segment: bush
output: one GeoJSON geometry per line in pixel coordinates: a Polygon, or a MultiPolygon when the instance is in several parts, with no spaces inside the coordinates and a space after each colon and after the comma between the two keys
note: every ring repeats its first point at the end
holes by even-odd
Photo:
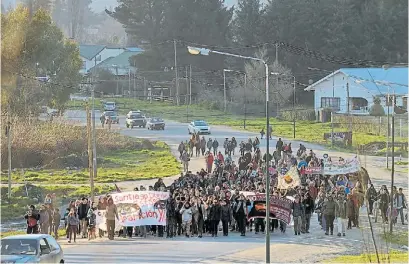
{"type": "Polygon", "coordinates": [[[314,109],[300,109],[300,107],[296,107],[294,112],[292,109],[288,109],[280,111],[279,116],[282,119],[288,121],[293,121],[294,119],[294,114],[295,116],[295,120],[298,121],[314,121],[316,120],[315,111],[314,109]]]}
{"type": "Polygon", "coordinates": [[[382,106],[378,104],[375,104],[370,107],[370,112],[368,113],[372,116],[385,116],[385,112],[383,107],[382,106]]]}
{"type": "MultiPolygon", "coordinates": [[[[88,162],[87,153],[87,135],[86,128],[81,126],[74,126],[70,124],[55,123],[43,122],[39,121],[31,124],[28,130],[26,120],[15,119],[12,124],[12,167],[17,168],[31,168],[35,167],[56,168],[63,168],[75,165],[77,167],[86,166],[88,162]]],[[[106,130],[97,129],[97,152],[102,154],[121,149],[154,149],[153,145],[147,140],[140,141],[106,130]]],[[[7,144],[1,144],[1,152],[6,154],[1,156],[1,166],[7,169],[7,144]]],[[[2,142],[7,142],[3,132],[1,138],[2,142]]]]}

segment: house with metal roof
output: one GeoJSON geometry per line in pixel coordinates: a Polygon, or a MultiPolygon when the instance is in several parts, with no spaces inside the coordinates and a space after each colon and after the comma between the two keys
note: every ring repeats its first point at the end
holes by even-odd
{"type": "Polygon", "coordinates": [[[90,69],[90,71],[101,69],[103,69],[109,71],[113,74],[117,76],[127,76],[131,73],[133,74],[137,71],[135,66],[130,64],[130,58],[133,56],[140,54],[143,50],[132,49],[128,50],[128,49],[122,53],[116,56],[113,56],[106,59],[100,63],[90,69]],[[135,51],[130,51],[133,50],[135,51]]]}
{"type": "MultiPolygon", "coordinates": [[[[96,66],[104,62],[105,68],[110,62],[105,60],[109,59],[115,58],[125,52],[132,52],[136,54],[143,52],[143,50],[139,48],[135,47],[131,47],[127,48],[123,47],[114,47],[103,45],[79,45],[80,52],[80,56],[83,62],[83,66],[80,71],[81,74],[85,74],[89,72],[92,68],[96,69],[96,66]]],[[[122,62],[122,59],[126,57],[126,55],[118,58],[119,62],[122,62]]],[[[125,70],[128,74],[129,69],[125,70]]],[[[120,65],[122,64],[117,64],[120,65]]]]}
{"type": "Polygon", "coordinates": [[[305,88],[305,91],[309,91],[314,92],[314,109],[318,118],[324,110],[330,110],[335,113],[342,114],[363,115],[369,115],[369,111],[374,102],[374,98],[379,97],[386,113],[389,109],[392,113],[392,109],[387,100],[388,95],[396,94],[396,106],[407,109],[408,81],[408,67],[395,67],[391,68],[342,68],[330,74],[305,88]]]}

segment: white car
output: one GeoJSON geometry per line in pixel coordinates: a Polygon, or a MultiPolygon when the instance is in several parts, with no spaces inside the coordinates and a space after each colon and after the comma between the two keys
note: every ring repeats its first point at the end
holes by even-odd
{"type": "Polygon", "coordinates": [[[191,134],[211,134],[211,130],[207,123],[205,121],[201,120],[194,120],[196,121],[192,121],[188,126],[188,133],[191,134]]]}
{"type": "Polygon", "coordinates": [[[114,102],[105,102],[104,105],[104,111],[115,111],[116,109],[116,103],[114,102]]]}
{"type": "Polygon", "coordinates": [[[1,240],[1,263],[64,263],[64,257],[63,250],[55,239],[51,235],[43,234],[27,234],[25,235],[19,235],[6,237],[1,240]]]}

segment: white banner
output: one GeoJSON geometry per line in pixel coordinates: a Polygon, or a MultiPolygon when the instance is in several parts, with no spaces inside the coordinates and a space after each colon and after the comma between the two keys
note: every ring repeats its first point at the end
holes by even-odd
{"type": "Polygon", "coordinates": [[[112,197],[115,205],[117,206],[119,219],[118,224],[121,226],[133,226],[156,225],[166,225],[166,201],[169,196],[169,192],[143,191],[135,191],[131,192],[124,192],[112,194],[112,197]]]}
{"type": "Polygon", "coordinates": [[[330,163],[328,162],[324,164],[324,169],[323,174],[326,175],[334,175],[351,173],[355,173],[359,171],[360,171],[360,165],[359,161],[355,158],[354,159],[346,160],[342,162],[338,162],[336,163],[334,162],[330,163]]]}
{"type": "MultiPolygon", "coordinates": [[[[93,212],[96,214],[96,227],[104,231],[107,231],[106,220],[105,213],[107,212],[104,210],[97,210],[93,212]]],[[[119,231],[121,228],[121,226],[118,221],[115,221],[115,231],[119,231]]]]}

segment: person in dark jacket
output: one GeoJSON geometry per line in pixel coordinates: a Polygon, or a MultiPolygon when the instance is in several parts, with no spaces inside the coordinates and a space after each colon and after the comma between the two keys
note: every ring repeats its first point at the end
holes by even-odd
{"type": "Polygon", "coordinates": [[[90,206],[89,208],[88,199],[84,197],[82,198],[82,202],[78,207],[78,218],[80,221],[80,225],[82,236],[82,238],[86,238],[88,233],[87,229],[88,221],[87,216],[90,206]]]}
{"type": "Polygon", "coordinates": [[[370,186],[367,190],[366,195],[366,199],[368,200],[369,208],[369,214],[373,215],[373,207],[375,200],[376,202],[377,194],[376,190],[373,185],[374,184],[370,184],[370,186]]]}
{"type": "Polygon", "coordinates": [[[34,205],[30,205],[29,210],[25,215],[24,217],[27,221],[27,234],[38,234],[38,222],[40,219],[40,215],[38,211],[36,210],[34,205]]]}
{"type": "Polygon", "coordinates": [[[323,214],[325,218],[326,224],[326,230],[325,235],[328,235],[330,231],[331,236],[332,235],[333,235],[334,224],[336,208],[337,208],[337,204],[334,200],[334,199],[333,195],[329,195],[328,198],[328,200],[324,202],[323,209],[323,214]]]}
{"type": "Polygon", "coordinates": [[[226,201],[222,201],[221,204],[221,218],[223,230],[223,234],[224,236],[228,236],[228,227],[232,217],[232,213],[230,204],[226,204],[228,203],[226,201]]]}
{"type": "Polygon", "coordinates": [[[305,195],[305,199],[304,199],[303,203],[305,210],[305,216],[304,214],[305,224],[304,231],[307,233],[309,233],[310,223],[312,213],[313,215],[315,204],[314,206],[314,201],[308,191],[305,195]]]}
{"type": "Polygon", "coordinates": [[[212,141],[213,155],[216,156],[218,152],[218,150],[217,152],[219,144],[216,138],[215,138],[213,142],[212,141]]]}
{"type": "Polygon", "coordinates": [[[176,207],[176,203],[174,200],[170,195],[169,198],[166,204],[166,208],[167,226],[167,238],[171,238],[176,235],[174,233],[174,228],[176,221],[176,210],[175,205],[176,207]]]}
{"type": "Polygon", "coordinates": [[[247,205],[246,200],[243,194],[241,194],[238,199],[234,208],[236,220],[238,225],[238,230],[241,234],[241,236],[245,236],[246,226],[246,209],[247,205]]]}
{"type": "Polygon", "coordinates": [[[300,196],[296,194],[294,202],[292,204],[292,211],[294,222],[294,229],[295,235],[299,235],[301,234],[302,222],[302,218],[304,215],[304,207],[300,200],[300,196]]]}
{"type": "Polygon", "coordinates": [[[221,218],[221,207],[218,200],[216,199],[214,199],[212,204],[210,205],[209,206],[209,213],[208,217],[211,223],[211,227],[212,237],[217,237],[218,230],[218,226],[221,218]]]}
{"type": "Polygon", "coordinates": [[[160,187],[166,188],[166,185],[164,183],[162,178],[158,178],[157,182],[155,182],[154,187],[153,187],[155,191],[160,191],[160,187]]]}

